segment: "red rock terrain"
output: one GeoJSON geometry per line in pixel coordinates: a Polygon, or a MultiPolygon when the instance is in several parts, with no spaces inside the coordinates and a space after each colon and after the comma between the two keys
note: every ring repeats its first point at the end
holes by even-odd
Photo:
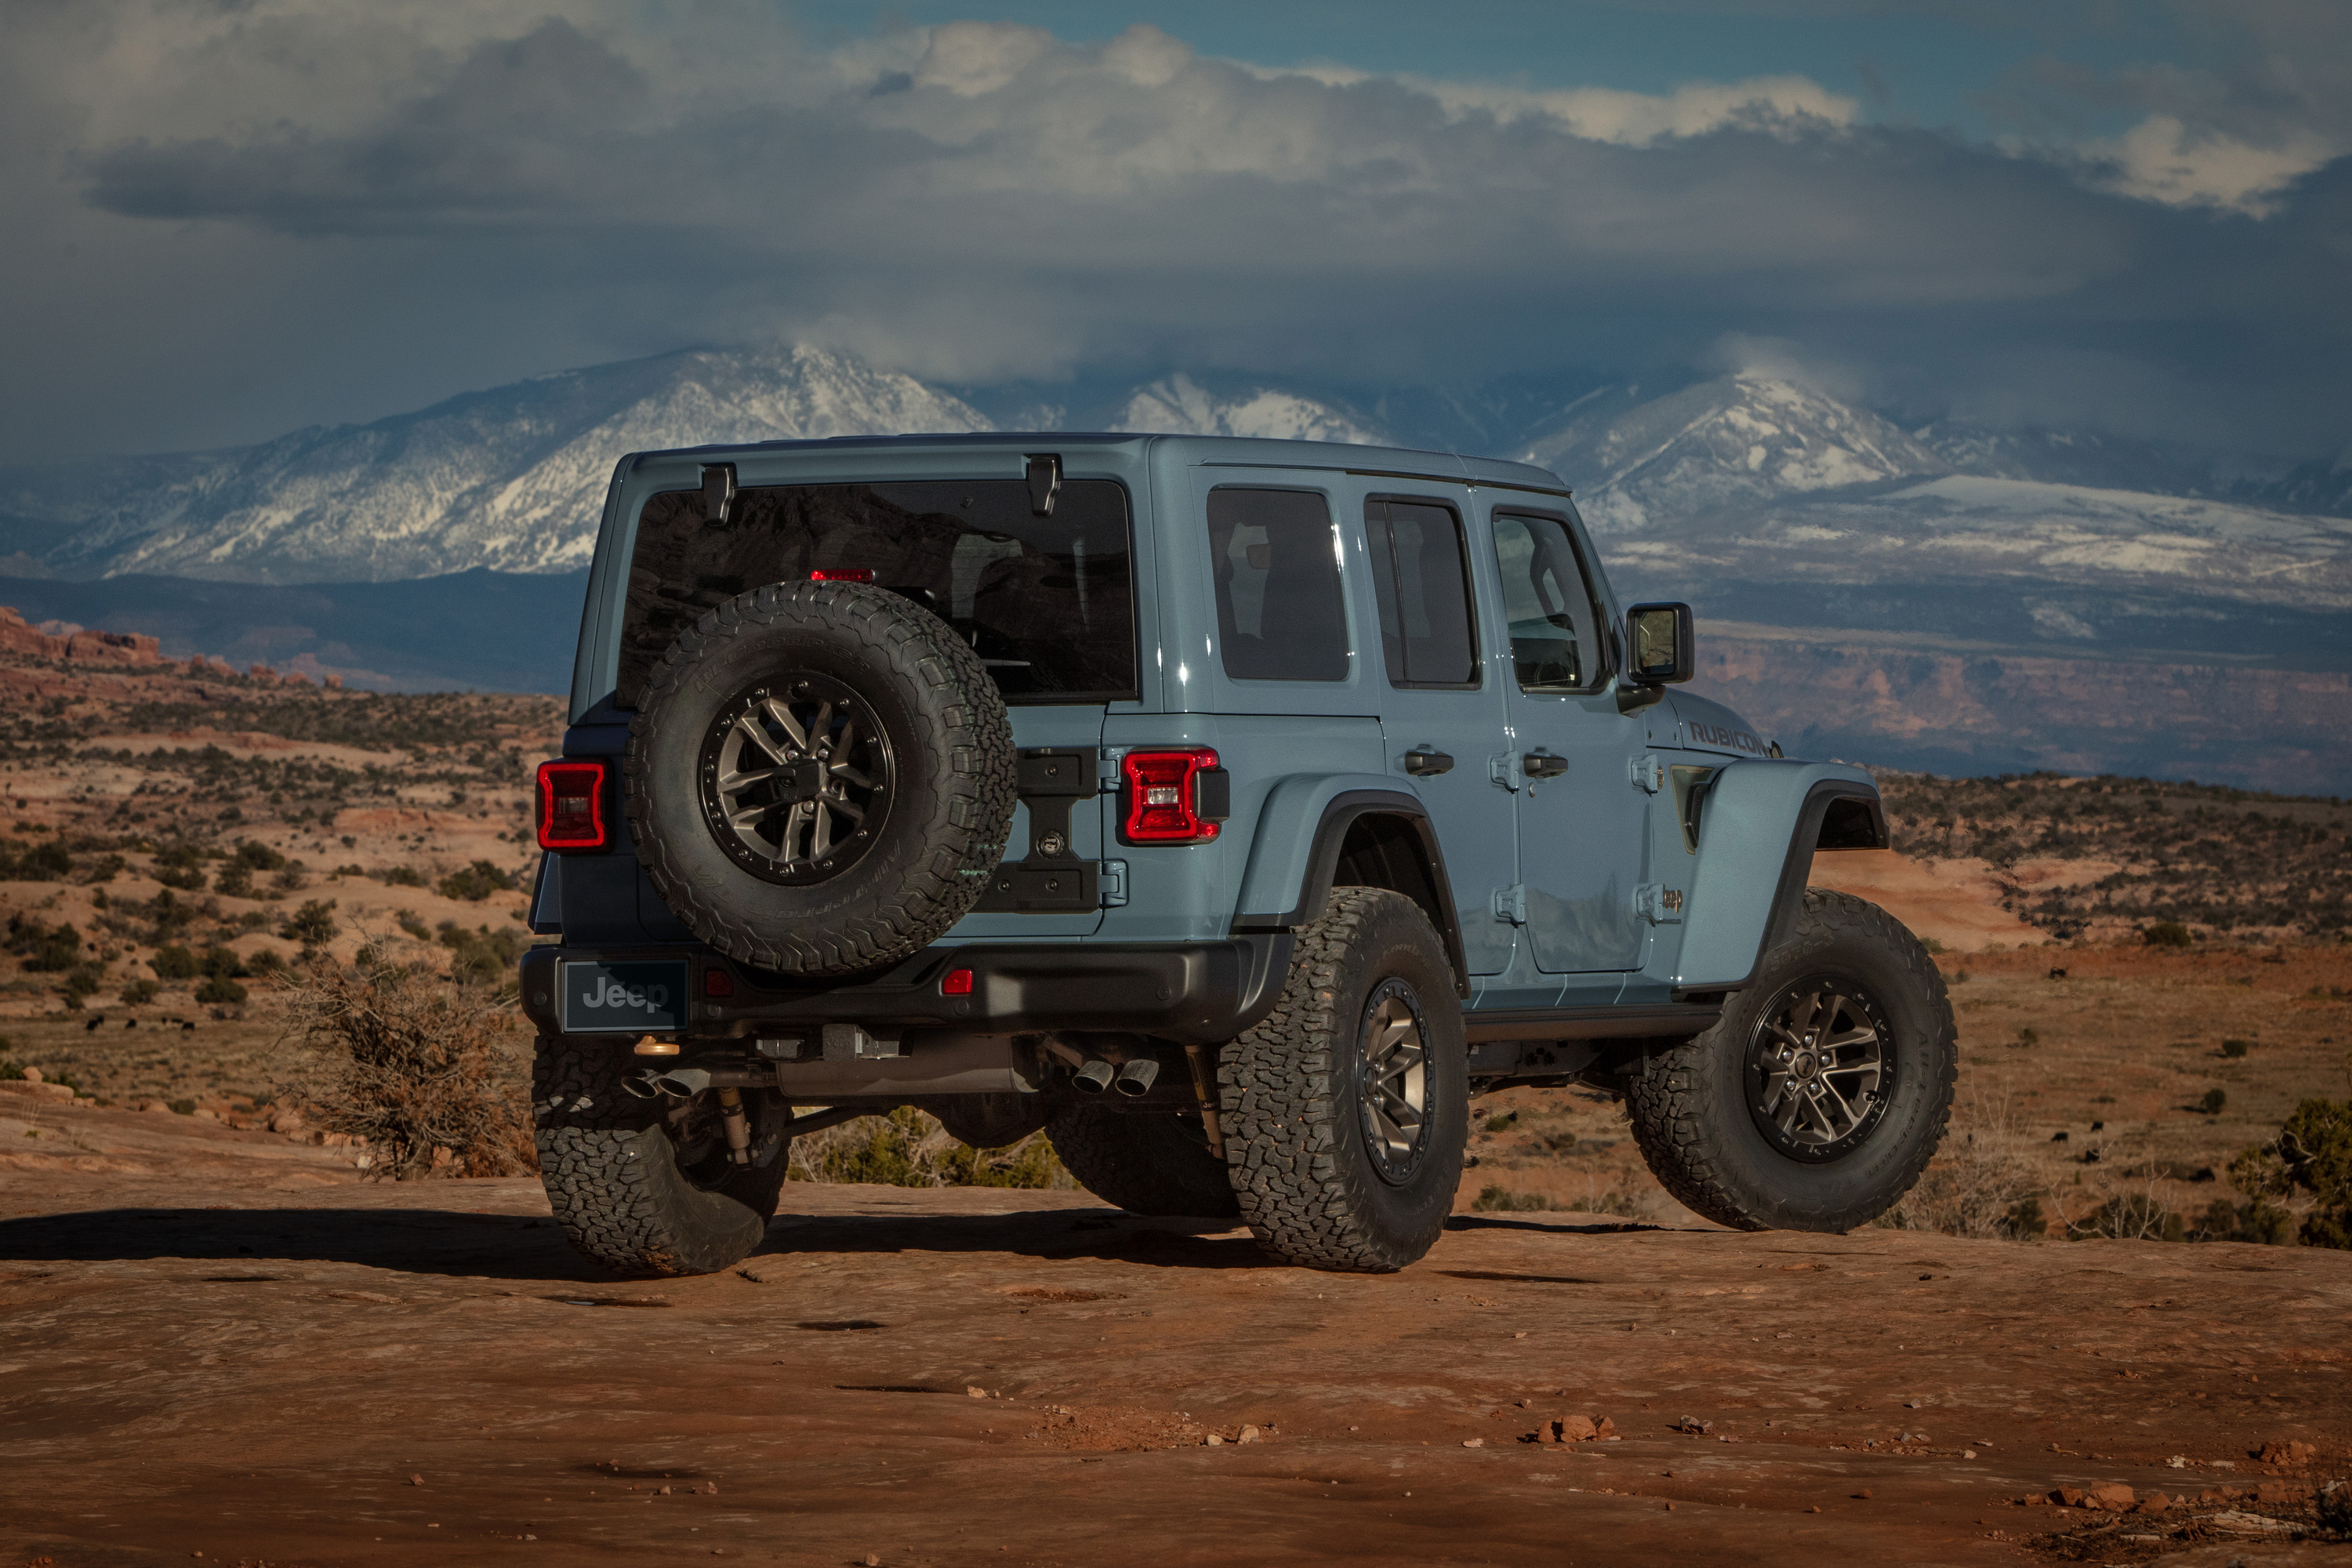
{"type": "Polygon", "coordinates": [[[646,1562],[745,1557],[788,1563],[2342,1563],[2352,1548],[2290,1543],[2315,1522],[2317,1489],[2352,1470],[2352,1254],[2221,1244],[1990,1242],[1872,1228],[1845,1237],[1630,1226],[1578,1215],[1462,1215],[1428,1259],[1394,1277],[1332,1276],[1268,1264],[1242,1232],[1122,1215],[1078,1194],[793,1185],[763,1251],[740,1269],[693,1280],[616,1283],[588,1271],[553,1232],[534,1180],[362,1184],[333,1152],[184,1117],[89,1109],[23,1090],[0,1099],[0,1545],[12,1563],[646,1562]],[[1528,1442],[1541,1427],[1607,1419],[1615,1441],[1528,1442]]]}

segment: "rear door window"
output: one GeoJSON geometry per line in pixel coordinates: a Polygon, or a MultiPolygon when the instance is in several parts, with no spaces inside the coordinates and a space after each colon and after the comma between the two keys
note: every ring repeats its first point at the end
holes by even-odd
{"type": "Polygon", "coordinates": [[[1336,529],[1323,496],[1308,491],[1218,486],[1208,494],[1207,518],[1223,668],[1236,679],[1339,681],[1348,679],[1349,653],[1336,529]]]}
{"type": "Polygon", "coordinates": [[[1120,484],[1102,479],[1065,480],[1049,516],[1034,515],[1025,479],[758,487],[740,489],[724,526],[706,522],[699,490],[656,494],[641,513],[627,595],[617,695],[621,707],[637,708],[656,667],[679,634],[717,605],[760,585],[831,576],[872,583],[930,609],[974,648],[1010,703],[1102,702],[1138,696],[1136,639],[1127,495],[1120,484]]]}
{"type": "Polygon", "coordinates": [[[1450,506],[1420,499],[1373,497],[1366,504],[1367,543],[1379,602],[1387,672],[1392,686],[1475,688],[1479,683],[1476,640],[1466,552],[1460,518],[1450,506]]]}

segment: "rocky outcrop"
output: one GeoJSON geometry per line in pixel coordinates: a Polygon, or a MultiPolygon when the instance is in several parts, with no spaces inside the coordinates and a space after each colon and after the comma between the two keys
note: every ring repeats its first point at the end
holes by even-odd
{"type": "Polygon", "coordinates": [[[28,624],[16,609],[0,605],[0,650],[66,662],[121,665],[154,666],[163,663],[159,638],[143,634],[110,632],[82,628],[59,636],[28,624]]]}

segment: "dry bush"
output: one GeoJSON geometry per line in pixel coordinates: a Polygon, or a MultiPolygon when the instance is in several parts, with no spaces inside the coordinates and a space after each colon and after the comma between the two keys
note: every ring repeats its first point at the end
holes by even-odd
{"type": "Polygon", "coordinates": [[[1063,1167],[1045,1134],[1037,1131],[1003,1149],[982,1151],[957,1141],[932,1115],[908,1105],[885,1115],[865,1117],[793,1138],[790,1147],[790,1180],[823,1183],[877,1184],[913,1187],[971,1186],[1074,1190],[1078,1184],[1063,1167]]]}
{"type": "Polygon", "coordinates": [[[371,1177],[407,1180],[433,1175],[499,1176],[537,1170],[529,1108],[527,1042],[515,1024],[513,1005],[488,990],[452,984],[421,961],[402,962],[379,940],[367,942],[348,969],[325,957],[283,977],[289,1020],[280,1042],[284,1070],[276,1093],[316,1127],[364,1139],[372,1152],[371,1177]]]}
{"type": "Polygon", "coordinates": [[[1897,1205],[1876,1223],[1889,1227],[1932,1230],[1960,1237],[2032,1239],[2042,1234],[2044,1226],[2040,1202],[2043,1187],[2033,1168],[2018,1152],[2019,1138],[2005,1093],[1997,1099],[1981,1096],[1957,1104],[1945,1141],[1919,1181],[1897,1205]]]}

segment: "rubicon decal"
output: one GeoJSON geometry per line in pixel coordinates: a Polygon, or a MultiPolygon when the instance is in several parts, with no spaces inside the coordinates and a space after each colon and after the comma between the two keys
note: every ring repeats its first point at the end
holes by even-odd
{"type": "Polygon", "coordinates": [[[1769,749],[1766,742],[1751,732],[1692,721],[1686,727],[1691,739],[1696,742],[1718,748],[1741,752],[1760,757],[1769,755],[1769,749]]]}

